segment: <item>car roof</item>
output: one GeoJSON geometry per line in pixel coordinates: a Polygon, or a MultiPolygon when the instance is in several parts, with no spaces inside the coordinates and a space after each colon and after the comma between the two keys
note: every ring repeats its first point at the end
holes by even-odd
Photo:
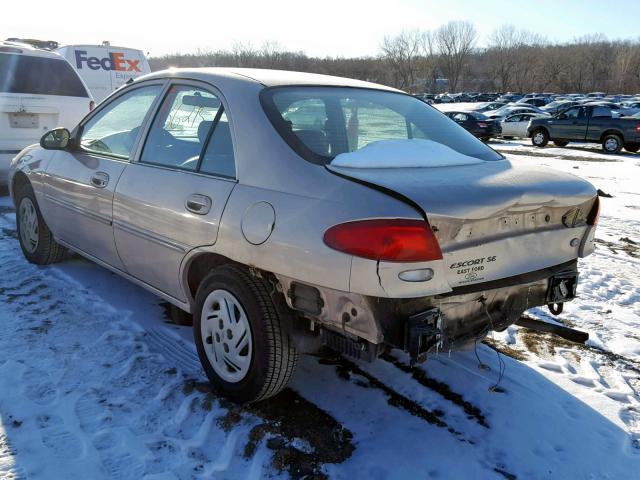
{"type": "Polygon", "coordinates": [[[0,41],[0,53],[10,53],[24,55],[47,58],[53,58],[66,61],[62,56],[55,52],[34,47],[28,44],[18,42],[6,41],[0,41]],[[3,46],[7,51],[1,51],[3,46]]]}
{"type": "Polygon", "coordinates": [[[241,68],[210,67],[206,68],[172,68],[139,77],[137,82],[145,79],[175,77],[196,79],[205,81],[219,78],[234,79],[240,81],[259,83],[266,87],[301,85],[310,86],[333,86],[367,88],[398,92],[402,91],[387,86],[365,81],[321,74],[267,69],[241,68]]]}

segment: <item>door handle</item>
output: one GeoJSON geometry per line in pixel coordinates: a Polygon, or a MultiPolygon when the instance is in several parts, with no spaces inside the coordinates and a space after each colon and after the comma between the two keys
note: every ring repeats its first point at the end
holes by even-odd
{"type": "Polygon", "coordinates": [[[90,181],[92,185],[93,186],[97,188],[105,188],[107,185],[109,181],[109,176],[107,173],[103,172],[97,172],[91,176],[90,181]]]}
{"type": "Polygon", "coordinates": [[[185,208],[189,211],[195,214],[202,215],[206,215],[210,210],[212,205],[212,201],[210,197],[204,195],[198,194],[191,194],[187,199],[185,203],[185,208]]]}

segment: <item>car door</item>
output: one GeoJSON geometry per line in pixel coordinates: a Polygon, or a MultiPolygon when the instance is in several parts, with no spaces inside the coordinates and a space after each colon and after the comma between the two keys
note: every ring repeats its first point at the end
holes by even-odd
{"type": "Polygon", "coordinates": [[[512,128],[514,132],[513,135],[519,137],[527,137],[527,129],[530,122],[531,118],[535,117],[535,114],[520,114],[518,118],[513,124],[512,128]]]}
{"type": "Polygon", "coordinates": [[[57,152],[48,165],[45,178],[45,200],[46,216],[52,230],[59,240],[93,257],[119,269],[124,268],[115,248],[112,227],[113,196],[118,180],[128,164],[139,135],[140,129],[162,89],[162,84],[158,82],[127,90],[100,108],[83,122],[76,132],[76,146],[73,150],[57,152]]]}
{"type": "Polygon", "coordinates": [[[164,93],[162,102],[145,134],[146,138],[135,161],[124,171],[116,188],[114,200],[114,234],[116,246],[128,273],[161,291],[182,301],[187,301],[180,280],[180,266],[187,252],[198,246],[212,245],[216,242],[219,224],[228,198],[236,183],[234,155],[228,112],[222,102],[222,95],[210,87],[191,82],[177,82],[171,84],[164,93]]]}
{"type": "Polygon", "coordinates": [[[519,121],[521,116],[520,114],[515,114],[517,115],[512,115],[507,117],[502,123],[502,136],[517,136],[518,134],[516,131],[516,126],[519,121]]]}
{"type": "Polygon", "coordinates": [[[549,121],[549,123],[552,127],[552,138],[557,138],[562,139],[567,138],[571,138],[574,132],[578,122],[578,118],[583,107],[572,107],[562,112],[555,118],[549,121]]]}

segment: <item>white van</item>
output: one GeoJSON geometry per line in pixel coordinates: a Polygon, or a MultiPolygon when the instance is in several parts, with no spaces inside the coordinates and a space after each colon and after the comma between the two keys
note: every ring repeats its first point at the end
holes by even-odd
{"type": "Polygon", "coordinates": [[[110,46],[105,41],[105,45],[69,45],[58,48],[56,52],[66,58],[82,78],[90,90],[96,102],[100,102],[111,93],[125,84],[130,80],[151,72],[147,59],[141,50],[110,46]]]}
{"type": "Polygon", "coordinates": [[[9,165],[12,158],[25,147],[38,142],[43,134],[56,127],[74,128],[93,106],[94,102],[85,84],[69,63],[61,56],[53,52],[32,47],[26,44],[0,41],[0,185],[6,185],[9,165]]]}

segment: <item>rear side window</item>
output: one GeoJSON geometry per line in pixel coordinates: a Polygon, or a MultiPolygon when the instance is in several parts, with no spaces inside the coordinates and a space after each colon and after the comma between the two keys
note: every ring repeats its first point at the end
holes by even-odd
{"type": "Polygon", "coordinates": [[[18,54],[0,53],[0,92],[5,93],[46,95],[81,97],[88,97],[88,94],[78,75],[69,63],[65,59],[45,58],[18,54]]]}
{"type": "Polygon", "coordinates": [[[501,160],[502,156],[482,143],[454,122],[449,121],[444,115],[420,100],[405,94],[372,89],[341,87],[289,86],[263,89],[260,99],[267,115],[278,132],[300,156],[313,163],[328,164],[337,155],[358,150],[371,143],[388,140],[423,139],[439,143],[463,154],[483,160],[501,160]]]}

